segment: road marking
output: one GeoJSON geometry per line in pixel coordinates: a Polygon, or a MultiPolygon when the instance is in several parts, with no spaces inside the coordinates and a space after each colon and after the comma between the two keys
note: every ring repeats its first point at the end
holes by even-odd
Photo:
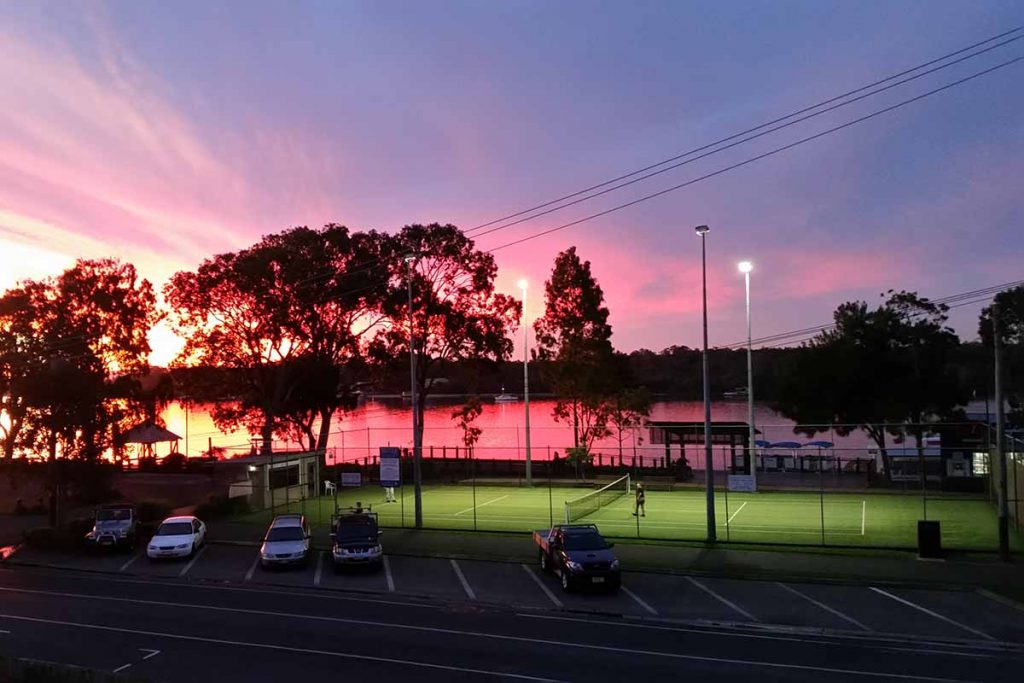
{"type": "Polygon", "coordinates": [[[247,582],[252,579],[256,569],[261,560],[259,553],[258,553],[252,564],[248,570],[243,580],[247,582]]]}
{"type": "Polygon", "coordinates": [[[866,524],[866,500],[862,500],[862,509],[861,532],[861,536],[865,536],[866,524]]]}
{"type": "Polygon", "coordinates": [[[389,556],[383,555],[383,565],[387,586],[389,592],[395,592],[395,584],[390,564],[389,556]]]}
{"type": "Polygon", "coordinates": [[[736,515],[747,505],[747,501],[744,501],[733,513],[727,520],[727,524],[731,524],[736,515]]]}
{"type": "Polygon", "coordinates": [[[911,601],[879,588],[871,586],[870,589],[875,592],[890,598],[902,604],[906,605],[947,623],[958,627],[990,641],[996,641],[997,639],[981,631],[968,626],[917,604],[911,601]]]}
{"type": "Polygon", "coordinates": [[[157,655],[161,652],[160,650],[141,648],[138,649],[142,652],[148,652],[142,659],[144,661],[149,659],[157,655]]]}
{"type": "MultiPolygon", "coordinates": [[[[719,637],[817,644],[828,644],[827,640],[821,639],[832,637],[824,633],[820,638],[793,636],[790,627],[781,627],[778,632],[773,632],[769,629],[754,633],[746,631],[725,630],[712,628],[706,626],[692,627],[673,625],[655,625],[647,623],[585,619],[547,614],[527,613],[516,613],[517,617],[523,618],[562,621],[619,628],[644,629],[658,631],[712,635],[719,637]]],[[[935,644],[930,641],[909,639],[905,641],[908,647],[901,647],[890,645],[887,639],[883,645],[874,645],[881,638],[877,636],[855,634],[848,632],[841,635],[845,646],[876,650],[942,654],[941,655],[974,658],[994,658],[994,655],[947,650],[923,649],[922,645],[935,644]]],[[[935,645],[961,647],[957,643],[941,642],[935,645]]],[[[981,644],[971,641],[966,647],[973,647],[981,644]]]]}
{"type": "Polygon", "coordinates": [[[179,573],[178,578],[185,577],[200,557],[205,551],[208,546],[203,545],[199,550],[195,552],[190,560],[183,568],[179,573]]]}
{"type": "Polygon", "coordinates": [[[635,601],[649,613],[655,616],[658,616],[658,612],[632,591],[624,586],[620,586],[620,589],[635,601]]]}
{"type": "Polygon", "coordinates": [[[473,506],[464,510],[454,513],[455,516],[461,515],[472,511],[481,507],[495,503],[508,498],[512,494],[507,494],[481,504],[473,506]]]}
{"type": "Polygon", "coordinates": [[[11,631],[0,629],[0,634],[4,635],[8,635],[11,634],[11,631]]]}
{"type": "Polygon", "coordinates": [[[783,589],[808,601],[822,609],[844,620],[865,631],[872,631],[862,623],[838,610],[829,606],[798,590],[781,582],[776,582],[776,585],[783,589]]]}
{"type": "MultiPolygon", "coordinates": [[[[782,670],[808,671],[875,678],[926,681],[941,683],[962,683],[952,679],[896,673],[837,668],[688,654],[545,639],[451,629],[310,615],[295,615],[199,605],[189,605],[195,608],[234,612],[265,614],[279,617],[284,616],[368,626],[437,633],[465,638],[473,638],[524,643],[637,656],[733,665],[782,670]]],[[[352,659],[493,676],[555,683],[551,680],[520,674],[464,668],[418,661],[272,644],[230,640],[84,623],[5,614],[0,614],[0,618],[85,629],[214,644],[352,659]]],[[[132,602],[145,602],[126,599],[114,599],[132,602]]]]}
{"type": "Polygon", "coordinates": [[[733,602],[724,597],[704,584],[691,577],[687,576],[686,579],[692,584],[718,600],[751,621],[758,622],[759,619],[733,602]]]}
{"type": "Polygon", "coordinates": [[[321,582],[322,575],[323,569],[324,557],[325,553],[323,551],[319,551],[317,558],[317,562],[314,576],[313,581],[313,586],[319,586],[321,582]]]}
{"type": "MultiPolygon", "coordinates": [[[[207,643],[273,651],[333,657],[430,669],[489,676],[497,678],[508,678],[546,683],[559,683],[558,680],[501,671],[495,671],[431,663],[420,661],[367,655],[361,654],[296,647],[273,644],[211,638],[172,633],[151,631],[85,623],[17,616],[1,615],[7,618],[30,622],[109,632],[142,635],[192,642],[207,643]]],[[[128,664],[113,670],[118,673],[132,666],[128,664]]]]}
{"type": "Polygon", "coordinates": [[[117,674],[122,672],[132,667],[132,663],[128,663],[128,664],[123,665],[115,669],[114,669],[112,673],[117,674]]]}
{"type": "Polygon", "coordinates": [[[549,588],[533,570],[532,568],[525,564],[521,564],[522,567],[530,577],[548,597],[557,608],[562,608],[563,604],[560,600],[549,588]]]}
{"type": "Polygon", "coordinates": [[[468,582],[460,567],[455,559],[450,559],[451,565],[469,599],[472,600],[476,600],[476,595],[472,588],[468,582]]]}
{"type": "Polygon", "coordinates": [[[118,572],[123,572],[141,557],[141,554],[135,554],[129,559],[125,562],[119,567],[118,572]]]}
{"type": "Polygon", "coordinates": [[[990,600],[994,601],[1016,610],[1024,612],[1024,605],[1011,599],[998,594],[984,588],[977,588],[976,592],[990,600]]]}

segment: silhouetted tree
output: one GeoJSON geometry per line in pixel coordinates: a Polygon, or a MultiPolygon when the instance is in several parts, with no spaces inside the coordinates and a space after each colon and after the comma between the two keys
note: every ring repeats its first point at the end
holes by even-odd
{"type": "MultiPolygon", "coordinates": [[[[1011,423],[1019,424],[1024,422],[1024,285],[997,293],[993,300],[998,307],[1003,348],[1004,392],[1012,410],[1008,417],[1011,423]]],[[[992,372],[991,364],[993,340],[992,316],[995,309],[991,304],[983,309],[979,321],[979,334],[985,348],[985,371],[989,378],[992,372]]],[[[990,379],[987,386],[991,386],[990,379]]]]}
{"type": "Polygon", "coordinates": [[[462,432],[462,438],[463,444],[467,450],[467,455],[471,455],[474,447],[482,433],[482,429],[476,426],[475,422],[482,412],[482,405],[479,397],[473,396],[468,399],[464,405],[452,412],[451,416],[462,432]]]}

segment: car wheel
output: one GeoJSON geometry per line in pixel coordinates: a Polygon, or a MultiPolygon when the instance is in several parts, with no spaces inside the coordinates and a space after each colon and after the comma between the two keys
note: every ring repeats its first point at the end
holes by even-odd
{"type": "Polygon", "coordinates": [[[568,572],[564,569],[561,574],[561,585],[563,592],[567,593],[571,591],[572,585],[569,578],[568,572]]]}
{"type": "Polygon", "coordinates": [[[540,567],[543,572],[550,572],[550,567],[548,555],[544,551],[540,551],[540,567]]]}
{"type": "Polygon", "coordinates": [[[188,555],[189,558],[194,557],[195,554],[197,550],[197,545],[196,541],[193,541],[190,551],[188,555]]]}

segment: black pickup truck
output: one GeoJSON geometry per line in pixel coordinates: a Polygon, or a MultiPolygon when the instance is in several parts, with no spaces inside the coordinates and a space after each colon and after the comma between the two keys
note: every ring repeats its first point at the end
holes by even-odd
{"type": "Polygon", "coordinates": [[[552,528],[534,531],[534,539],[539,548],[539,559],[542,570],[556,573],[560,577],[563,590],[567,592],[577,588],[590,587],[602,587],[616,592],[621,584],[620,563],[611,549],[613,544],[606,542],[594,524],[557,525],[552,528]]]}

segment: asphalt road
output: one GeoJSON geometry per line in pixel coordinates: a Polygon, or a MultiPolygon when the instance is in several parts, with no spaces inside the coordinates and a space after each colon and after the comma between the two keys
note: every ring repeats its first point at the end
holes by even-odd
{"type": "Polygon", "coordinates": [[[279,681],[298,676],[366,676],[368,680],[396,680],[405,675],[428,681],[503,679],[579,681],[688,679],[693,680],[917,680],[922,681],[1017,680],[1024,669],[1024,649],[997,643],[881,638],[869,635],[825,634],[783,628],[705,626],[654,619],[623,619],[541,610],[526,610],[441,601],[288,588],[190,584],[169,580],[110,577],[59,570],[0,569],[0,652],[7,655],[55,661],[167,681],[279,681]]]}

